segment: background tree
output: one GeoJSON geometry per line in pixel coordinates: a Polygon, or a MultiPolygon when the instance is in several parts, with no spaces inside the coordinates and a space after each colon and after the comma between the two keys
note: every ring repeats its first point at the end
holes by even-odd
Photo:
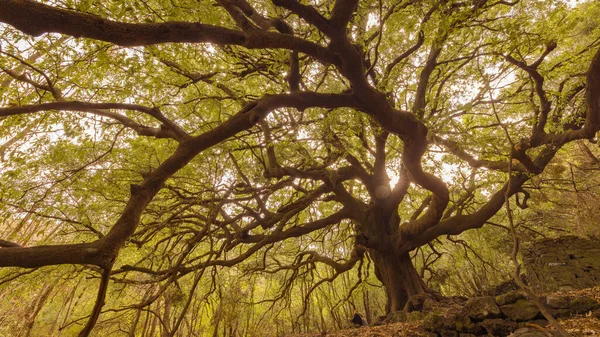
{"type": "MultiPolygon", "coordinates": [[[[412,310],[410,297],[433,293],[414,266],[410,253],[425,245],[434,250],[439,239],[493,223],[506,195],[526,198],[534,181],[564,145],[577,140],[593,140],[600,127],[600,30],[595,18],[600,12],[598,4],[590,1],[573,8],[563,1],[315,1],[275,0],[268,2],[239,0],[122,2],[4,0],[0,2],[2,87],[1,101],[2,215],[0,266],[32,268],[60,265],[61,275],[102,274],[94,307],[85,307],[90,316],[61,325],[63,329],[87,321],[80,335],[88,335],[98,320],[109,285],[122,293],[118,298],[111,297],[111,308],[124,315],[129,331],[169,336],[194,329],[202,303],[212,302],[213,335],[232,334],[253,319],[258,327],[264,317],[229,309],[241,293],[252,303],[268,303],[266,310],[278,310],[281,302],[293,312],[313,313],[311,296],[350,271],[357,271],[355,278],[344,280],[350,294],[374,277],[385,287],[386,311],[412,310]],[[244,276],[249,285],[262,282],[262,294],[243,293],[243,285],[225,282],[228,276],[244,276]],[[291,298],[308,298],[295,310],[291,298]]],[[[120,316],[103,314],[105,329],[120,329],[120,316]]],[[[29,271],[8,268],[2,280],[4,284],[29,271]]],[[[76,286],[67,302],[90,295],[76,286]]],[[[334,308],[351,297],[338,296],[334,308]]]]}

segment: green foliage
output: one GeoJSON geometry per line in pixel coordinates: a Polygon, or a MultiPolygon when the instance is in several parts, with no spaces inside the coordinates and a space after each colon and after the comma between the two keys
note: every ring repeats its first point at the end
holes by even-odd
{"type": "MultiPolygon", "coordinates": [[[[435,190],[407,170],[407,154],[417,139],[395,131],[405,126],[399,116],[410,115],[428,130],[418,162],[426,174],[437,177],[450,199],[434,225],[487,210],[490,202],[508,180],[507,163],[514,162],[512,176],[529,178],[511,202],[524,241],[567,232],[598,236],[598,146],[593,142],[568,143],[539,176],[513,157],[521,144],[530,144],[544,103],[532,74],[508,58],[531,64],[540,59],[537,69],[550,109],[543,131],[550,136],[581,129],[586,121],[585,74],[600,43],[599,3],[587,0],[572,8],[564,1],[523,0],[510,7],[496,2],[432,1],[361,1],[347,26],[348,40],[360,54],[365,69],[348,69],[299,51],[300,91],[320,94],[355,95],[357,106],[326,107],[303,101],[307,108],[298,109],[290,102],[272,109],[256,123],[213,145],[212,131],[226,132],[243,110],[249,116],[270,98],[286,95],[307,101],[290,90],[291,52],[280,45],[261,48],[222,43],[181,42],[128,46],[52,33],[34,37],[0,23],[0,108],[7,109],[57,102],[120,103],[148,108],[57,109],[0,115],[0,238],[26,247],[86,243],[105,238],[126,213],[136,187],[160,185],[116,256],[103,311],[92,336],[210,335],[215,336],[278,336],[293,332],[324,331],[346,327],[355,306],[371,320],[386,313],[387,292],[377,275],[371,253],[378,249],[359,240],[365,237],[408,244],[418,271],[430,287],[447,295],[473,295],[509,278],[511,244],[505,212],[493,212],[479,224],[456,221],[461,230],[444,229],[441,235],[414,242],[402,232],[404,225],[428,213],[435,190]],[[386,223],[364,224],[379,207],[402,178],[411,183],[386,223]],[[380,102],[366,101],[355,91],[371,89],[389,102],[392,117],[371,112],[380,102]],[[179,169],[173,162],[210,143],[179,169]],[[359,87],[349,73],[360,71],[369,88],[359,87]],[[419,90],[424,88],[425,108],[413,110],[419,90]],[[526,192],[531,195],[527,209],[517,209],[526,192]],[[170,170],[158,184],[147,177],[170,170]],[[173,125],[182,130],[186,137],[172,137],[173,125]],[[415,46],[402,60],[396,58],[415,46]]],[[[0,336],[17,330],[32,335],[76,335],[85,325],[96,300],[100,268],[88,265],[0,270],[0,336]]],[[[198,0],[106,1],[67,0],[38,2],[127,23],[195,22],[241,31],[223,4],[239,2],[198,0]]],[[[275,2],[248,1],[257,13],[243,15],[260,33],[279,34],[275,24],[261,31],[259,15],[269,23],[284,20],[297,38],[312,43],[311,47],[332,48],[344,44],[275,2]]],[[[523,153],[544,168],[543,154],[559,142],[528,147],[523,153]]],[[[338,1],[302,1],[329,19],[338,1]]]]}

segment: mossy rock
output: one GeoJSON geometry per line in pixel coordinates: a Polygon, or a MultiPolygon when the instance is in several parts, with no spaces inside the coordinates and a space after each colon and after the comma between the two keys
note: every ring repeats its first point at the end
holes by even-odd
{"type": "Polygon", "coordinates": [[[501,312],[495,301],[493,297],[473,297],[468,300],[464,307],[465,314],[469,317],[473,319],[480,320],[487,318],[492,318],[499,317],[501,312]]]}
{"type": "Polygon", "coordinates": [[[515,321],[525,321],[530,320],[534,318],[539,314],[539,310],[536,304],[528,300],[522,299],[514,303],[506,305],[500,307],[502,313],[512,320],[515,321]]]}
{"type": "Polygon", "coordinates": [[[393,323],[406,322],[407,320],[407,315],[405,312],[401,311],[396,311],[389,314],[388,315],[385,321],[387,323],[393,323]]]}
{"type": "Polygon", "coordinates": [[[444,323],[444,329],[455,330],[461,333],[473,333],[477,334],[482,332],[481,326],[479,326],[472,320],[461,311],[456,311],[446,315],[444,323]]]}
{"type": "Polygon", "coordinates": [[[569,307],[570,298],[567,296],[551,295],[546,298],[546,302],[549,307],[556,309],[564,309],[569,307]]]}
{"type": "Polygon", "coordinates": [[[490,334],[496,336],[508,336],[512,332],[517,329],[517,323],[511,321],[498,318],[493,319],[486,319],[479,324],[490,334]]]}
{"type": "Polygon", "coordinates": [[[546,333],[534,328],[529,327],[525,327],[517,330],[512,333],[509,337],[547,337],[546,333]]]}
{"type": "Polygon", "coordinates": [[[417,311],[412,311],[414,312],[410,312],[407,316],[407,321],[409,322],[413,322],[422,320],[425,318],[425,314],[423,312],[417,311]]]}
{"type": "Polygon", "coordinates": [[[585,296],[577,297],[570,299],[569,308],[572,313],[583,313],[600,308],[600,304],[592,298],[585,296]]]}
{"type": "Polygon", "coordinates": [[[457,331],[453,330],[442,330],[440,334],[441,337],[459,337],[459,333],[457,331]]]}
{"type": "Polygon", "coordinates": [[[500,306],[509,304],[514,303],[519,300],[527,298],[525,296],[525,295],[518,291],[510,291],[510,292],[495,297],[495,302],[500,306]]]}
{"type": "Polygon", "coordinates": [[[453,321],[454,329],[460,332],[480,332],[480,327],[473,322],[469,317],[463,316],[462,316],[453,321]]]}
{"type": "Polygon", "coordinates": [[[424,317],[423,321],[422,326],[425,330],[437,332],[441,330],[444,326],[446,319],[442,316],[438,314],[431,312],[424,317]]]}

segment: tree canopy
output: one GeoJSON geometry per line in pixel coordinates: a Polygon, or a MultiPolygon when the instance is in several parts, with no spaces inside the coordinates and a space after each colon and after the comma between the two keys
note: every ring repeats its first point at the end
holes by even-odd
{"type": "MultiPolygon", "coordinates": [[[[600,124],[600,6],[596,1],[528,0],[270,0],[173,0],[169,1],[5,0],[0,1],[0,221],[0,267],[5,267],[1,282],[6,285],[36,268],[64,280],[83,274],[96,279],[79,281],[97,289],[95,304],[77,313],[83,318],[61,328],[76,328],[86,337],[103,316],[108,330],[133,335],[153,335],[139,323],[144,314],[160,318],[164,336],[187,335],[201,328],[201,303],[210,301],[208,294],[219,294],[219,301],[262,303],[271,311],[300,287],[307,296],[340,279],[350,292],[361,284],[381,283],[386,313],[411,308],[411,296],[434,293],[414,266],[410,253],[423,246],[434,248],[441,238],[492,224],[507,200],[525,209],[536,180],[564,146],[579,140],[596,143],[600,124]],[[260,295],[243,292],[233,274],[246,274],[268,291],[260,295]]],[[[54,284],[39,291],[37,315],[54,284]]],[[[255,313],[255,326],[260,329],[263,318],[255,313]]],[[[213,314],[217,326],[226,313],[213,314]]]]}

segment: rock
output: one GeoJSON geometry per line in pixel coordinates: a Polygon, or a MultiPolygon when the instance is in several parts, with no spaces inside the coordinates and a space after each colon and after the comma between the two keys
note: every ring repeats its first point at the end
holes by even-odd
{"type": "Polygon", "coordinates": [[[442,330],[440,334],[441,336],[442,337],[459,337],[459,335],[457,331],[453,330],[442,330]]]}
{"type": "Polygon", "coordinates": [[[583,313],[600,308],[600,304],[592,298],[585,296],[577,297],[570,299],[569,308],[572,313],[583,313]]]}
{"type": "Polygon", "coordinates": [[[433,299],[429,298],[427,298],[423,303],[423,311],[430,311],[436,308],[440,307],[440,303],[439,303],[433,299]]]}
{"type": "Polygon", "coordinates": [[[444,322],[444,328],[446,329],[455,330],[459,332],[470,333],[476,333],[474,334],[480,333],[482,329],[477,325],[467,316],[459,312],[455,312],[457,313],[452,313],[447,316],[444,322]]]}
{"type": "Polygon", "coordinates": [[[519,323],[519,328],[525,327],[525,324],[534,324],[541,327],[545,327],[548,326],[549,322],[545,319],[536,319],[526,322],[519,323]]]}
{"type": "Polygon", "coordinates": [[[571,309],[566,308],[568,309],[550,309],[552,310],[551,312],[554,317],[559,318],[572,317],[573,315],[571,309]]]}
{"type": "Polygon", "coordinates": [[[480,324],[488,333],[497,336],[507,336],[513,331],[517,329],[517,323],[511,321],[505,320],[498,318],[493,319],[486,319],[482,322],[480,324]]]}
{"type": "Polygon", "coordinates": [[[521,299],[526,299],[525,295],[518,291],[511,291],[507,293],[495,297],[495,299],[496,303],[501,306],[503,305],[515,303],[517,301],[521,299]]]}
{"type": "Polygon", "coordinates": [[[551,295],[546,298],[546,302],[549,307],[556,309],[561,309],[568,308],[569,306],[569,297],[567,296],[551,295]]]}
{"type": "Polygon", "coordinates": [[[409,310],[413,311],[421,311],[424,309],[424,305],[427,300],[432,300],[432,296],[430,294],[422,293],[420,294],[414,295],[410,297],[407,303],[409,310]]]}
{"type": "Polygon", "coordinates": [[[537,329],[529,327],[525,327],[527,328],[522,328],[515,331],[511,334],[507,336],[511,337],[547,337],[547,335],[543,332],[537,329]]]}
{"type": "Polygon", "coordinates": [[[500,308],[496,304],[494,298],[490,297],[474,297],[469,299],[466,303],[464,307],[465,313],[468,317],[478,320],[482,320],[486,318],[492,318],[500,316],[500,308]]]}
{"type": "Polygon", "coordinates": [[[444,325],[445,319],[441,315],[431,312],[427,314],[423,320],[422,326],[425,330],[432,331],[436,332],[441,330],[444,325]]]}
{"type": "Polygon", "coordinates": [[[477,337],[476,335],[468,333],[469,334],[465,334],[461,333],[460,335],[459,333],[459,337],[477,337]]]}
{"type": "Polygon", "coordinates": [[[502,313],[512,320],[515,321],[522,321],[531,320],[539,314],[539,311],[537,307],[533,302],[526,300],[522,299],[512,304],[505,305],[500,307],[502,313]]]}
{"type": "Polygon", "coordinates": [[[577,288],[571,285],[567,284],[568,285],[558,285],[556,290],[566,292],[573,291],[577,289],[577,288]]]}
{"type": "Polygon", "coordinates": [[[417,311],[413,311],[408,314],[407,317],[406,321],[411,322],[419,321],[424,319],[425,315],[423,312],[417,311]]]}
{"type": "Polygon", "coordinates": [[[393,323],[406,322],[407,320],[407,315],[405,312],[401,311],[396,311],[391,313],[387,316],[387,317],[385,321],[388,323],[393,323]]]}
{"type": "Polygon", "coordinates": [[[600,240],[596,239],[590,240],[573,236],[565,236],[560,238],[540,240],[529,247],[525,246],[521,251],[525,268],[532,284],[541,290],[570,290],[590,287],[597,284],[600,280],[600,259],[596,258],[600,255],[600,240]]]}
{"type": "MultiPolygon", "coordinates": [[[[488,289],[483,292],[487,295],[489,295],[494,296],[504,294],[512,291],[516,291],[519,290],[519,286],[516,283],[514,279],[510,279],[510,280],[504,282],[498,285],[497,285],[492,289],[488,289]]],[[[527,284],[526,276],[522,275],[520,277],[523,282],[527,284]]]]}

